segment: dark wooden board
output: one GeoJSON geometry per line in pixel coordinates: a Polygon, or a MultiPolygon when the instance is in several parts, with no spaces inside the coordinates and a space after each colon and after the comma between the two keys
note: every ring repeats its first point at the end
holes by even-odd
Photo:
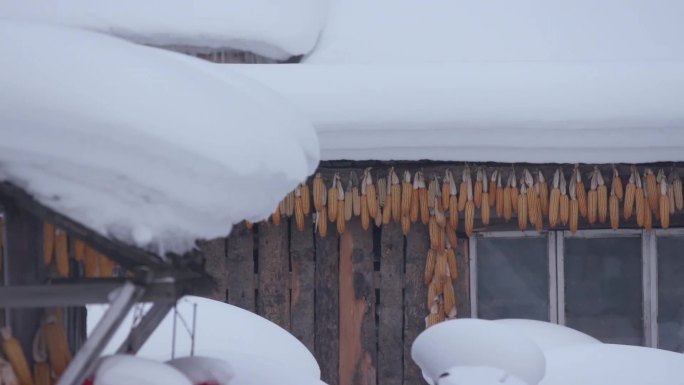
{"type": "Polygon", "coordinates": [[[424,382],[420,370],[411,358],[411,345],[416,338],[425,328],[424,318],[427,314],[426,305],[427,290],[423,280],[426,254],[429,248],[429,240],[427,226],[420,224],[413,224],[410,232],[406,238],[406,260],[404,286],[404,355],[403,359],[404,365],[404,385],[422,384],[424,382]]]}
{"type": "Polygon", "coordinates": [[[401,385],[403,381],[403,338],[404,328],[403,299],[404,237],[399,224],[391,223],[382,227],[381,234],[381,266],[380,299],[379,304],[378,377],[382,385],[401,385]]]}
{"type": "Polygon", "coordinates": [[[469,240],[466,238],[459,238],[459,243],[455,250],[456,255],[458,275],[453,284],[455,292],[457,307],[457,318],[469,318],[471,315],[470,299],[469,252],[469,240]]]}
{"type": "Polygon", "coordinates": [[[339,371],[340,385],[362,385],[375,384],[377,377],[376,362],[375,301],[373,251],[373,240],[371,230],[366,231],[362,229],[359,219],[355,218],[347,225],[346,232],[340,237],[340,263],[339,272],[340,294],[340,366],[339,371]]]}
{"type": "Polygon", "coordinates": [[[225,263],[225,268],[227,287],[227,293],[226,298],[227,302],[231,304],[253,312],[255,311],[254,254],[254,237],[253,230],[248,229],[243,222],[234,226],[232,231],[227,241],[227,255],[225,263]]]}
{"type": "Polygon", "coordinates": [[[312,222],[307,220],[303,231],[299,231],[296,226],[290,225],[290,258],[292,270],[291,285],[291,307],[290,311],[291,327],[291,333],[301,341],[310,351],[314,354],[314,337],[313,332],[314,328],[315,270],[315,249],[313,227],[312,222]]]}
{"type": "Polygon", "coordinates": [[[315,301],[315,356],[321,369],[321,379],[329,385],[338,385],[339,367],[339,284],[338,278],[339,258],[339,238],[335,226],[329,226],[326,237],[315,236],[316,256],[315,288],[316,292],[315,301]]]}
{"type": "MultiPolygon", "coordinates": [[[[227,301],[226,292],[228,288],[228,277],[226,269],[227,250],[226,245],[227,241],[226,238],[218,238],[201,242],[200,245],[205,257],[205,268],[207,272],[215,281],[215,285],[210,297],[210,298],[221,301],[227,301]]],[[[241,224],[236,225],[241,227],[241,224]]]]}
{"type": "Polygon", "coordinates": [[[289,277],[289,221],[284,221],[278,225],[265,222],[259,223],[258,237],[259,241],[258,248],[258,261],[259,273],[257,309],[259,315],[266,318],[287,330],[290,328],[290,298],[286,282],[289,277]]]}

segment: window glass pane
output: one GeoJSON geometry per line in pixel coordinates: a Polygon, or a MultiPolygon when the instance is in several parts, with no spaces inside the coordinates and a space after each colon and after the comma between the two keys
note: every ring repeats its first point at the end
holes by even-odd
{"type": "Polygon", "coordinates": [[[660,348],[680,352],[684,352],[684,237],[667,237],[657,239],[658,251],[658,331],[659,336],[658,343],[660,348]]]}
{"type": "Polygon", "coordinates": [[[477,273],[478,317],[486,319],[513,318],[523,318],[549,321],[549,285],[548,242],[545,238],[482,238],[477,240],[477,273]]]}
{"type": "Polygon", "coordinates": [[[591,335],[607,343],[617,343],[639,345],[643,345],[643,322],[641,237],[627,238],[621,237],[591,239],[565,238],[565,259],[564,268],[565,290],[565,309],[566,325],[591,335]]]}

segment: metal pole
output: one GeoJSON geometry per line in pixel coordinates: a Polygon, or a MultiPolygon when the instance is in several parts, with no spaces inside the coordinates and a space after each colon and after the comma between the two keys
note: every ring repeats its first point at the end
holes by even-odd
{"type": "Polygon", "coordinates": [[[163,321],[165,317],[174,306],[176,302],[170,301],[154,303],[153,305],[145,315],[140,322],[131,332],[127,338],[122,344],[116,352],[120,354],[135,354],[145,343],[159,324],[163,321]]]}
{"type": "Polygon", "coordinates": [[[177,312],[177,308],[178,307],[174,306],[173,311],[173,322],[172,343],[172,352],[171,359],[175,359],[175,355],[176,337],[176,332],[177,312]]]}
{"type": "Polygon", "coordinates": [[[94,368],[98,359],[113,335],[130,310],[141,296],[144,290],[130,282],[126,282],[122,287],[115,292],[115,297],[110,306],[80,350],[76,355],[59,380],[57,385],[81,385],[94,368]]]}
{"type": "Polygon", "coordinates": [[[197,307],[197,303],[193,303],[193,317],[191,345],[191,351],[189,355],[194,356],[195,345],[196,329],[196,319],[197,307]]]}

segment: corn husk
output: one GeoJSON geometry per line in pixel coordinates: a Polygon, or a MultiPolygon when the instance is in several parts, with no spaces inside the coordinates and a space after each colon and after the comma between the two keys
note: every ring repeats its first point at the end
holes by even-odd
{"type": "Polygon", "coordinates": [[[593,225],[597,221],[598,201],[598,195],[597,191],[598,183],[596,169],[592,174],[590,188],[589,192],[587,194],[587,205],[588,209],[587,218],[588,222],[593,225]]]}
{"type": "Polygon", "coordinates": [[[420,211],[420,217],[423,224],[428,224],[430,213],[429,214],[428,198],[428,194],[427,187],[421,171],[420,176],[420,181],[418,190],[418,194],[420,211]]]}
{"type": "MultiPolygon", "coordinates": [[[[381,179],[385,187],[381,190],[389,191],[390,195],[384,198],[385,202],[384,205],[381,205],[382,211],[382,223],[386,225],[389,224],[392,218],[393,205],[392,202],[393,199],[391,195],[392,191],[391,180],[391,173],[394,173],[393,168],[391,168],[387,180],[381,179]]],[[[381,195],[379,192],[379,198],[381,195]]],[[[380,189],[377,190],[380,191],[380,189]]]]}
{"type": "Polygon", "coordinates": [[[524,181],[521,181],[521,186],[526,184],[526,194],[528,214],[528,219],[531,224],[536,224],[537,216],[537,206],[539,197],[538,197],[533,178],[530,172],[526,169],[523,171],[524,181]]]}
{"type": "Polygon", "coordinates": [[[353,186],[351,180],[349,180],[346,187],[344,199],[345,203],[345,208],[344,217],[345,221],[350,221],[353,216],[353,190],[352,192],[353,186]]]}
{"type": "Polygon", "coordinates": [[[515,174],[515,170],[512,170],[509,179],[511,189],[510,190],[510,198],[512,210],[512,212],[517,213],[519,209],[518,205],[519,199],[518,200],[519,195],[519,191],[517,186],[517,182],[515,174]]]}
{"type": "MultiPolygon", "coordinates": [[[[376,181],[376,186],[377,200],[380,207],[385,208],[387,200],[390,193],[390,182],[389,173],[387,178],[378,177],[376,181]]],[[[390,173],[393,172],[393,168],[390,168],[390,173]]]]}
{"type": "MultiPolygon", "coordinates": [[[[366,186],[365,192],[369,214],[373,218],[377,217],[379,205],[378,204],[376,192],[371,173],[371,168],[367,168],[364,173],[365,173],[364,179],[366,186]]],[[[364,192],[362,189],[362,195],[364,192]]]]}
{"type": "Polygon", "coordinates": [[[445,313],[450,313],[455,312],[456,302],[454,289],[450,280],[446,280],[443,285],[444,307],[445,313]]]}
{"type": "Polygon", "coordinates": [[[673,181],[672,183],[676,210],[679,211],[684,208],[684,196],[682,190],[682,182],[678,174],[674,173],[673,181]]]}

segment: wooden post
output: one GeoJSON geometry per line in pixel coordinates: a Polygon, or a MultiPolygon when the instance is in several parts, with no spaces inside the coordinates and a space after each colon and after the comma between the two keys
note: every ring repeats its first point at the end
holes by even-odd
{"type": "Polygon", "coordinates": [[[321,380],[330,385],[339,385],[338,375],[339,361],[339,287],[338,283],[339,253],[339,237],[335,226],[329,226],[326,237],[321,237],[318,233],[315,237],[316,262],[315,275],[316,288],[315,305],[315,355],[321,369],[321,380]]]}
{"type": "Polygon", "coordinates": [[[253,258],[254,244],[254,234],[252,230],[247,228],[243,222],[234,226],[232,232],[228,238],[227,253],[227,257],[225,263],[225,267],[227,287],[227,302],[231,304],[252,312],[256,311],[255,310],[254,257],[253,258]]]}
{"type": "Polygon", "coordinates": [[[292,269],[291,288],[291,307],[290,311],[291,333],[296,337],[313,353],[315,352],[314,343],[314,320],[315,294],[314,290],[315,284],[315,250],[313,224],[311,220],[306,220],[304,230],[300,231],[294,226],[290,226],[290,258],[292,269]]]}
{"type": "Polygon", "coordinates": [[[378,367],[380,380],[383,385],[403,385],[403,334],[404,330],[403,295],[404,237],[400,225],[396,223],[391,223],[383,226],[381,233],[381,274],[379,316],[378,367]]]}
{"type": "Polygon", "coordinates": [[[416,338],[425,328],[424,318],[428,313],[426,306],[427,289],[423,281],[426,254],[429,248],[429,240],[427,226],[420,224],[413,224],[411,231],[407,236],[405,284],[404,294],[404,381],[404,385],[411,385],[424,383],[421,372],[412,359],[410,353],[411,345],[416,338]]]}
{"type": "Polygon", "coordinates": [[[289,221],[283,220],[278,226],[264,221],[259,226],[259,254],[258,258],[259,266],[259,296],[257,302],[257,308],[258,314],[277,324],[286,330],[290,330],[290,304],[289,291],[286,286],[287,278],[289,278],[289,221]]]}
{"type": "MultiPolygon", "coordinates": [[[[46,277],[46,272],[43,260],[43,221],[19,207],[13,201],[3,202],[5,213],[5,236],[4,281],[6,286],[15,285],[36,284],[43,283],[46,277]]],[[[40,325],[41,315],[41,309],[6,309],[6,323],[11,329],[13,334],[19,341],[31,364],[33,360],[31,355],[33,338],[40,325]]]]}

